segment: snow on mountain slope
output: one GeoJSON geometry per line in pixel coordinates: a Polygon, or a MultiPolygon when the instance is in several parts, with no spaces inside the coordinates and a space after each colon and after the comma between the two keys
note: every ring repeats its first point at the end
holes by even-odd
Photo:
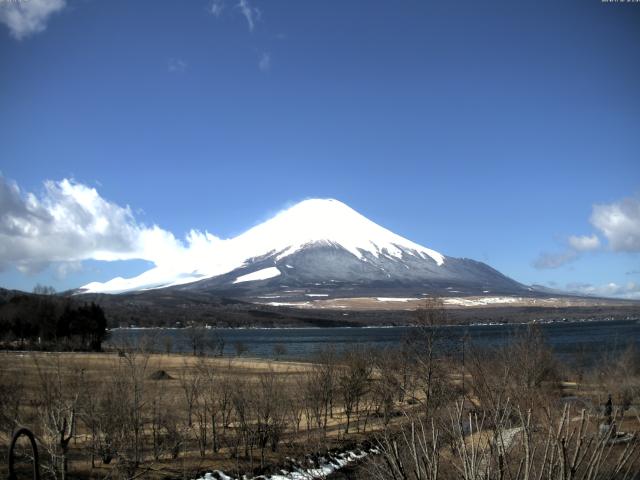
{"type": "Polygon", "coordinates": [[[278,268],[274,267],[269,267],[244,275],[240,276],[233,281],[234,284],[245,282],[252,281],[262,280],[272,278],[280,275],[281,273],[278,268]]]}
{"type": "Polygon", "coordinates": [[[279,252],[278,259],[281,259],[299,250],[306,245],[322,241],[342,247],[357,257],[362,258],[362,252],[368,252],[377,257],[384,254],[401,259],[403,249],[425,258],[429,256],[440,266],[444,261],[444,255],[410,241],[376,224],[341,202],[332,199],[324,200],[313,199],[304,201],[281,213],[272,219],[254,228],[234,239],[243,251],[260,250],[279,252]]]}
{"type": "MultiPolygon", "coordinates": [[[[377,258],[402,259],[405,254],[417,259],[433,261],[435,267],[445,264],[445,257],[439,253],[410,241],[376,224],[341,202],[333,199],[313,199],[303,201],[284,211],[267,221],[234,238],[212,242],[206,249],[202,248],[197,258],[174,263],[181,266],[169,269],[156,267],[134,278],[124,279],[119,277],[104,283],[94,282],[81,287],[81,293],[117,293],[179,285],[222,275],[249,264],[251,260],[275,254],[278,261],[313,245],[328,245],[342,248],[366,263],[365,253],[377,258]]],[[[255,279],[239,280],[245,276],[238,277],[238,281],[251,281],[255,279]]]]}

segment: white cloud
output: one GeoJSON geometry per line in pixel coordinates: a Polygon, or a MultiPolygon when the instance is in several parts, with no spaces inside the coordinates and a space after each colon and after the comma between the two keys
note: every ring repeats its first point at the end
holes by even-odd
{"type": "Polygon", "coordinates": [[[60,262],[56,267],[55,273],[56,277],[60,280],[65,279],[70,273],[81,271],[83,267],[82,263],[79,261],[75,261],[71,262],[60,262]]]}
{"type": "Polygon", "coordinates": [[[172,58],[168,60],[168,71],[174,73],[184,72],[188,66],[187,62],[181,59],[176,58],[172,58]]]}
{"type": "Polygon", "coordinates": [[[579,283],[567,284],[566,289],[571,292],[583,295],[606,297],[614,297],[628,299],[640,299],[640,284],[633,282],[629,282],[623,285],[613,282],[602,285],[594,285],[586,283],[579,283]]]}
{"type": "Polygon", "coordinates": [[[560,253],[552,253],[544,252],[533,262],[533,266],[538,269],[553,269],[558,268],[577,259],[579,254],[573,250],[567,250],[560,253]]]}
{"type": "Polygon", "coordinates": [[[574,249],[578,251],[587,251],[594,250],[600,247],[600,241],[597,235],[593,234],[590,236],[569,236],[568,241],[569,245],[574,249]]]}
{"type": "Polygon", "coordinates": [[[169,271],[197,263],[197,259],[202,257],[218,239],[206,232],[191,231],[183,242],[175,238],[173,234],[155,225],[149,227],[137,222],[128,206],[123,207],[102,198],[94,188],[66,179],[58,182],[46,181],[41,195],[23,192],[17,185],[0,176],[0,269],[14,266],[24,273],[37,272],[54,263],[61,276],[79,267],[79,262],[90,259],[109,261],[119,260],[140,259],[151,261],[157,266],[169,271]]]}
{"type": "Polygon", "coordinates": [[[263,53],[260,57],[258,65],[260,70],[263,71],[267,71],[270,69],[271,65],[271,57],[269,53],[263,53]]]}
{"type": "Polygon", "coordinates": [[[255,26],[256,22],[260,20],[261,16],[261,11],[257,8],[251,6],[248,0],[240,0],[237,6],[245,18],[247,22],[250,31],[253,31],[255,26]]]}
{"type": "Polygon", "coordinates": [[[640,252],[640,199],[634,198],[627,198],[617,202],[609,204],[594,205],[592,214],[590,220],[593,226],[599,230],[607,239],[609,245],[612,250],[622,252],[640,252]]]}
{"type": "Polygon", "coordinates": [[[215,16],[215,17],[219,17],[222,13],[224,9],[224,2],[221,0],[213,0],[209,8],[209,13],[215,16]]]}
{"type": "MultiPolygon", "coordinates": [[[[590,222],[607,240],[609,248],[615,252],[630,252],[635,253],[640,252],[640,198],[626,198],[620,201],[609,204],[599,204],[593,206],[590,222]]],[[[600,238],[595,234],[579,236],[572,235],[567,238],[568,247],[561,253],[543,253],[532,263],[535,267],[541,269],[556,268],[578,259],[581,253],[596,250],[601,247],[600,238]]]]}
{"type": "Polygon", "coordinates": [[[30,35],[44,31],[50,17],[55,13],[62,10],[66,4],[65,0],[0,0],[0,22],[5,24],[9,29],[12,36],[17,39],[20,40],[30,35]]]}

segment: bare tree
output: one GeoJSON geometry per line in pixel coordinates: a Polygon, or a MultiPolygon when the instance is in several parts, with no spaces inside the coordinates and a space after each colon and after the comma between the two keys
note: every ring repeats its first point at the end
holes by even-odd
{"type": "Polygon", "coordinates": [[[383,426],[386,428],[394,413],[396,400],[398,397],[398,393],[402,388],[403,381],[406,382],[404,378],[407,373],[403,371],[403,365],[398,369],[398,351],[394,349],[386,349],[379,352],[374,361],[377,377],[372,386],[372,399],[374,403],[375,412],[377,416],[382,418],[383,426]]]}
{"type": "Polygon", "coordinates": [[[75,434],[80,392],[81,370],[68,371],[62,367],[58,357],[51,363],[45,364],[34,357],[34,361],[38,374],[41,403],[40,415],[42,424],[44,444],[51,461],[50,470],[55,477],[66,480],[68,476],[68,461],[69,443],[75,434]]]}
{"type": "Polygon", "coordinates": [[[21,416],[21,401],[25,389],[22,377],[9,370],[7,361],[0,361],[0,431],[10,437],[19,423],[21,416]]]}
{"type": "Polygon", "coordinates": [[[241,356],[247,352],[248,352],[248,348],[246,344],[244,342],[240,341],[236,341],[235,343],[234,341],[234,349],[237,356],[241,356]]]}
{"type": "Polygon", "coordinates": [[[217,410],[220,416],[222,427],[222,434],[225,435],[229,426],[233,408],[233,387],[234,381],[229,374],[223,374],[218,378],[217,399],[217,410]]]}
{"type": "Polygon", "coordinates": [[[197,392],[194,408],[194,412],[196,419],[194,433],[198,446],[199,452],[201,457],[205,456],[208,443],[209,431],[209,426],[211,410],[209,402],[211,398],[203,392],[204,387],[203,382],[201,382],[197,392]]]}
{"type": "Polygon", "coordinates": [[[47,295],[51,296],[56,294],[56,291],[54,287],[50,286],[46,286],[39,283],[34,286],[33,291],[34,294],[43,295],[47,295]]]}
{"type": "Polygon", "coordinates": [[[84,374],[82,377],[81,392],[79,403],[78,416],[90,434],[90,447],[91,467],[95,468],[96,453],[98,448],[99,414],[99,396],[84,374]]]}
{"type": "Polygon", "coordinates": [[[304,374],[300,381],[303,394],[307,433],[309,434],[313,426],[322,430],[323,434],[326,432],[327,414],[328,408],[327,391],[322,381],[320,370],[314,368],[313,370],[304,374]]]}
{"type": "Polygon", "coordinates": [[[558,366],[554,355],[547,343],[542,331],[538,325],[532,324],[517,333],[511,340],[500,352],[502,364],[509,365],[509,394],[512,399],[517,399],[519,406],[525,409],[535,409],[535,402],[543,398],[547,401],[554,398],[557,390],[557,384],[559,379],[558,366]]]}
{"type": "Polygon", "coordinates": [[[262,469],[265,465],[265,450],[270,443],[272,449],[275,453],[286,424],[286,418],[284,384],[272,370],[260,376],[258,385],[254,395],[252,396],[253,406],[252,411],[255,416],[255,434],[256,440],[260,449],[260,460],[262,469]]]}
{"type": "Polygon", "coordinates": [[[345,352],[338,374],[338,382],[343,403],[344,412],[346,417],[345,433],[349,433],[349,429],[353,414],[358,413],[361,402],[368,388],[372,371],[372,367],[368,352],[358,348],[354,348],[345,352]]]}
{"type": "Polygon", "coordinates": [[[287,350],[285,345],[281,343],[276,343],[273,347],[273,353],[276,360],[278,360],[287,353],[287,350]]]}
{"type": "Polygon", "coordinates": [[[308,374],[304,373],[294,376],[295,379],[290,388],[293,388],[295,393],[286,396],[286,405],[289,421],[288,423],[293,427],[293,433],[299,433],[307,402],[306,393],[306,385],[305,380],[308,374]]]}
{"type": "Polygon", "coordinates": [[[148,422],[146,428],[149,432],[151,437],[151,444],[153,459],[158,462],[163,456],[168,455],[174,460],[178,458],[185,439],[185,434],[179,414],[174,407],[175,402],[171,396],[167,395],[167,389],[164,383],[166,380],[155,381],[153,386],[148,392],[149,400],[146,404],[145,411],[148,422]]]}
{"type": "Polygon", "coordinates": [[[145,425],[146,421],[144,413],[148,406],[148,398],[146,388],[147,369],[149,360],[149,354],[142,344],[138,350],[131,350],[118,357],[118,362],[113,371],[109,394],[113,400],[103,405],[110,419],[106,425],[107,431],[106,437],[108,447],[116,453],[118,458],[118,468],[123,470],[126,475],[133,477],[142,460],[145,443],[145,425]]]}
{"type": "Polygon", "coordinates": [[[222,334],[218,331],[214,331],[211,335],[208,341],[209,348],[211,349],[213,356],[222,357],[224,353],[225,344],[226,344],[225,340],[222,334]]]}
{"type": "Polygon", "coordinates": [[[432,415],[432,408],[437,408],[442,405],[449,387],[448,383],[447,374],[438,355],[443,356],[446,337],[442,330],[442,326],[447,324],[447,314],[443,303],[440,298],[429,297],[424,300],[424,306],[415,312],[415,322],[416,330],[413,338],[409,345],[418,388],[423,392],[420,398],[426,415],[432,415]]]}
{"type": "Polygon", "coordinates": [[[329,416],[333,416],[334,401],[337,394],[337,373],[338,369],[336,352],[331,348],[327,348],[319,351],[315,354],[311,370],[302,374],[298,381],[304,394],[303,399],[303,408],[307,426],[307,432],[309,433],[312,426],[322,430],[323,437],[326,433],[326,430],[329,416]]]}
{"type": "Polygon", "coordinates": [[[590,383],[602,386],[595,391],[597,403],[602,404],[605,398],[610,394],[614,403],[619,406],[620,413],[624,414],[640,396],[640,353],[633,344],[632,344],[621,352],[617,351],[609,352],[597,363],[597,367],[590,372],[588,376],[590,383]]]}
{"type": "Polygon", "coordinates": [[[220,381],[220,376],[206,362],[202,361],[198,365],[199,373],[202,379],[200,389],[201,393],[200,406],[204,408],[203,414],[207,416],[207,419],[211,426],[211,441],[213,454],[219,450],[218,428],[218,423],[220,423],[219,397],[225,394],[221,391],[224,383],[220,381]]]}
{"type": "Polygon", "coordinates": [[[542,407],[550,406],[557,398],[557,385],[559,377],[556,362],[539,329],[532,327],[528,327],[516,334],[509,343],[502,347],[494,350],[480,349],[472,345],[467,356],[466,368],[470,375],[469,384],[476,399],[486,410],[490,410],[493,416],[499,415],[506,399],[510,399],[523,409],[542,414],[542,407]]]}
{"type": "Polygon", "coordinates": [[[171,337],[169,336],[165,336],[163,340],[164,350],[167,355],[171,354],[173,349],[173,342],[171,337]]]}
{"type": "Polygon", "coordinates": [[[202,378],[199,370],[190,368],[185,360],[179,375],[179,382],[184,398],[187,416],[187,427],[191,428],[193,424],[192,420],[194,407],[198,398],[200,386],[202,378]]]}
{"type": "MultiPolygon", "coordinates": [[[[232,400],[235,419],[240,433],[239,437],[244,443],[244,458],[249,460],[251,464],[251,468],[253,468],[254,426],[252,422],[253,414],[250,400],[254,394],[250,385],[245,381],[238,381],[234,383],[232,393],[232,400]]],[[[236,447],[236,460],[239,456],[238,449],[236,447]]]]}
{"type": "Polygon", "coordinates": [[[188,340],[194,356],[199,355],[203,355],[206,343],[206,329],[192,325],[186,328],[186,335],[188,340]]]}
{"type": "Polygon", "coordinates": [[[490,435],[486,435],[485,417],[479,412],[466,412],[459,401],[450,412],[449,434],[453,440],[453,455],[443,456],[442,432],[433,421],[427,422],[420,416],[407,415],[406,421],[397,433],[386,431],[379,439],[380,459],[371,464],[371,476],[378,479],[421,480],[457,478],[464,480],[504,479],[519,480],[557,480],[632,479],[639,468],[640,444],[637,437],[622,446],[612,442],[612,428],[602,435],[594,428],[593,419],[583,410],[577,418],[566,405],[560,417],[547,427],[534,425],[532,413],[516,408],[511,410],[512,415],[504,415],[493,428],[490,435]]]}

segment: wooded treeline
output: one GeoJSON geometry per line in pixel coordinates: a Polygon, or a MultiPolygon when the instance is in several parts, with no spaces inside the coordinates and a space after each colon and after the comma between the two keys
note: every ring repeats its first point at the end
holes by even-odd
{"type": "Polygon", "coordinates": [[[82,303],[68,297],[59,297],[48,291],[44,294],[29,294],[15,295],[6,302],[0,305],[0,342],[3,348],[13,349],[100,351],[107,336],[107,322],[103,309],[95,303],[82,303]]]}

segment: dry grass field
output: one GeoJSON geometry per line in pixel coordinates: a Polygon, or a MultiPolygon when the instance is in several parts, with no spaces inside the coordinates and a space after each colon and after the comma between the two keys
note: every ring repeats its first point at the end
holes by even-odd
{"type": "MultiPolygon", "coordinates": [[[[47,434],[43,426],[47,382],[61,385],[60,396],[68,403],[77,394],[75,425],[69,451],[68,469],[72,477],[101,478],[110,475],[115,463],[104,464],[95,451],[93,467],[89,451],[97,450],[92,439],[90,422],[82,421],[83,409],[93,408],[102,397],[116,402],[130,399],[110,397],[105,391],[118,383],[118,378],[133,374],[142,397],[140,407],[143,412],[141,435],[149,445],[154,434],[152,403],[159,401],[164,412],[174,424],[179,445],[161,446],[156,456],[151,445],[144,446],[139,468],[148,475],[156,477],[187,477],[215,469],[227,471],[263,471],[256,464],[261,463],[258,457],[246,459],[244,453],[236,454],[242,439],[238,439],[239,419],[217,420],[226,424],[218,440],[220,444],[214,453],[209,445],[204,445],[201,453],[198,439],[200,426],[209,409],[194,397],[201,396],[228,396],[229,410],[242,407],[230,404],[241,400],[233,395],[255,397],[261,393],[274,394],[279,405],[273,405],[271,415],[295,416],[282,422],[288,425],[278,449],[266,448],[263,465],[286,463],[286,457],[297,456],[332,447],[355,444],[380,427],[380,422],[368,418],[365,432],[364,421],[351,421],[351,432],[345,435],[344,428],[346,421],[344,410],[336,405],[320,426],[312,413],[302,407],[303,386],[314,369],[314,364],[249,358],[217,358],[177,355],[136,353],[123,357],[116,353],[1,352],[2,380],[13,379],[15,389],[9,393],[19,402],[19,423],[33,429],[42,445],[47,434]],[[273,383],[274,391],[261,392],[261,382],[267,376],[273,383]],[[221,383],[204,386],[204,372],[216,377],[221,383]],[[187,420],[187,410],[192,410],[193,419],[187,420]],[[213,392],[204,392],[208,388],[218,389],[213,392]]],[[[0,445],[9,445],[8,429],[0,433],[0,445]]],[[[118,416],[117,407],[106,415],[118,416]]],[[[169,437],[166,425],[162,425],[164,435],[169,437]]],[[[249,408],[259,410],[261,406],[253,404],[249,408]]],[[[209,420],[206,428],[213,428],[209,420]]]]}
{"type": "MultiPolygon", "coordinates": [[[[162,354],[134,350],[109,353],[0,352],[0,443],[7,446],[10,434],[19,424],[33,429],[40,445],[43,477],[64,480],[71,478],[198,478],[203,472],[221,470],[237,477],[254,476],[291,468],[291,458],[302,460],[309,454],[335,448],[350,449],[372,440],[382,452],[354,474],[361,478],[418,478],[393,471],[394,462],[440,464],[438,474],[420,478],[479,480],[482,468],[508,468],[512,479],[524,479],[517,465],[531,455],[531,469],[559,458],[539,458],[540,452],[565,444],[568,458],[581,449],[586,457],[608,451],[601,464],[608,469],[632,447],[625,462],[626,473],[640,471],[640,450],[634,432],[640,431],[640,366],[633,350],[587,371],[561,367],[534,329],[498,352],[469,352],[466,360],[433,356],[436,339],[426,336],[409,347],[377,352],[357,348],[339,355],[329,349],[307,363],[256,359],[162,354]],[[459,466],[474,461],[476,476],[454,476],[459,466]],[[631,435],[630,442],[609,447],[609,440],[621,432],[631,435]],[[615,424],[615,432],[602,436],[603,423],[615,424]],[[608,417],[602,408],[610,394],[612,407],[608,417]],[[474,460],[464,457],[471,451],[482,452],[474,460]],[[591,439],[583,445],[575,444],[575,438],[591,439]],[[421,441],[414,432],[426,435],[421,441]],[[602,442],[602,451],[593,450],[602,442]]],[[[20,467],[26,473],[30,464],[23,460],[20,467]]],[[[6,448],[2,448],[2,464],[6,465],[6,448]]],[[[637,478],[612,475],[611,479],[637,478]]]]}

